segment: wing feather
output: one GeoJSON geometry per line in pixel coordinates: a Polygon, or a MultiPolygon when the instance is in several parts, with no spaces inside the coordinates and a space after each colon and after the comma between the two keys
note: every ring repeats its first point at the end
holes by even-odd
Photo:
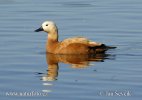
{"type": "Polygon", "coordinates": [[[73,38],[69,38],[62,41],[60,43],[58,47],[57,49],[56,47],[56,52],[59,52],[63,49],[69,46],[69,45],[77,43],[77,44],[81,44],[88,45],[89,44],[89,40],[87,38],[79,37],[75,37],[73,38]]]}

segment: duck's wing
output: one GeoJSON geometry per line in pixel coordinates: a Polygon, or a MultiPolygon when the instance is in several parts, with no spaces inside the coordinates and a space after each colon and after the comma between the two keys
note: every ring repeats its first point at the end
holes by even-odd
{"type": "Polygon", "coordinates": [[[103,44],[101,43],[89,41],[89,46],[92,47],[101,46],[103,44]]]}
{"type": "Polygon", "coordinates": [[[81,44],[86,44],[86,46],[89,42],[90,41],[86,38],[82,37],[75,37],[73,38],[69,38],[62,41],[60,45],[62,45],[64,47],[68,46],[68,45],[76,43],[81,44]]]}
{"type": "Polygon", "coordinates": [[[89,44],[90,52],[101,53],[103,53],[109,49],[115,49],[117,47],[109,46],[108,46],[102,43],[93,42],[89,42],[89,44]]]}
{"type": "Polygon", "coordinates": [[[73,38],[69,38],[64,40],[59,43],[56,49],[56,53],[58,54],[61,53],[65,54],[71,52],[69,51],[73,51],[76,52],[76,48],[81,47],[87,47],[88,43],[89,45],[89,40],[87,38],[79,37],[75,37],[73,38]]]}
{"type": "Polygon", "coordinates": [[[59,55],[59,53],[63,54],[61,53],[68,53],[72,54],[70,53],[74,54],[76,53],[83,54],[92,53],[96,53],[96,51],[98,52],[102,52],[106,51],[105,45],[104,45],[101,43],[93,42],[87,39],[87,38],[80,37],[77,37],[73,38],[69,38],[64,40],[60,42],[58,48],[57,46],[56,51],[59,55]]]}

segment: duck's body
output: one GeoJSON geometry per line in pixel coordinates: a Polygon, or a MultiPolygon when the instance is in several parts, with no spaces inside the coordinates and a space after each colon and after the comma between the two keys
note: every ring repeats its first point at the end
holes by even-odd
{"type": "Polygon", "coordinates": [[[105,44],[93,42],[87,39],[82,37],[78,37],[70,38],[64,40],[60,42],[58,40],[58,31],[57,27],[54,22],[50,21],[47,21],[42,24],[42,25],[39,29],[35,30],[36,32],[43,31],[47,32],[48,34],[48,36],[46,46],[46,51],[50,53],[57,54],[90,54],[101,53],[105,52],[108,48],[111,48],[104,45],[105,44]]]}
{"type": "Polygon", "coordinates": [[[107,50],[105,49],[107,48],[103,48],[106,47],[102,44],[101,44],[94,42],[90,42],[88,39],[79,37],[75,37],[73,38],[69,38],[64,40],[60,42],[52,41],[52,43],[50,39],[49,38],[46,46],[46,51],[50,53],[57,54],[90,54],[97,53],[101,53],[107,50]]]}

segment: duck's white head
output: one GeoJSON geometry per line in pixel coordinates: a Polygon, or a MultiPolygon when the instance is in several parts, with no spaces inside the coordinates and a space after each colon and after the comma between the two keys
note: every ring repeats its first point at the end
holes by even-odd
{"type": "Polygon", "coordinates": [[[44,22],[43,22],[41,27],[36,30],[35,31],[35,32],[44,31],[48,33],[55,32],[59,31],[58,30],[56,24],[52,21],[46,21],[44,22]]]}

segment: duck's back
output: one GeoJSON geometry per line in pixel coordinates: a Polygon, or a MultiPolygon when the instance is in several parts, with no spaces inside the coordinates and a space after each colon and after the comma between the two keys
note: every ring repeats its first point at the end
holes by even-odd
{"type": "Polygon", "coordinates": [[[55,51],[56,54],[87,54],[99,52],[104,52],[105,50],[103,46],[103,49],[100,43],[92,42],[91,43],[88,39],[80,37],[76,37],[74,38],[70,38],[66,39],[58,44],[58,45],[55,51]]]}

